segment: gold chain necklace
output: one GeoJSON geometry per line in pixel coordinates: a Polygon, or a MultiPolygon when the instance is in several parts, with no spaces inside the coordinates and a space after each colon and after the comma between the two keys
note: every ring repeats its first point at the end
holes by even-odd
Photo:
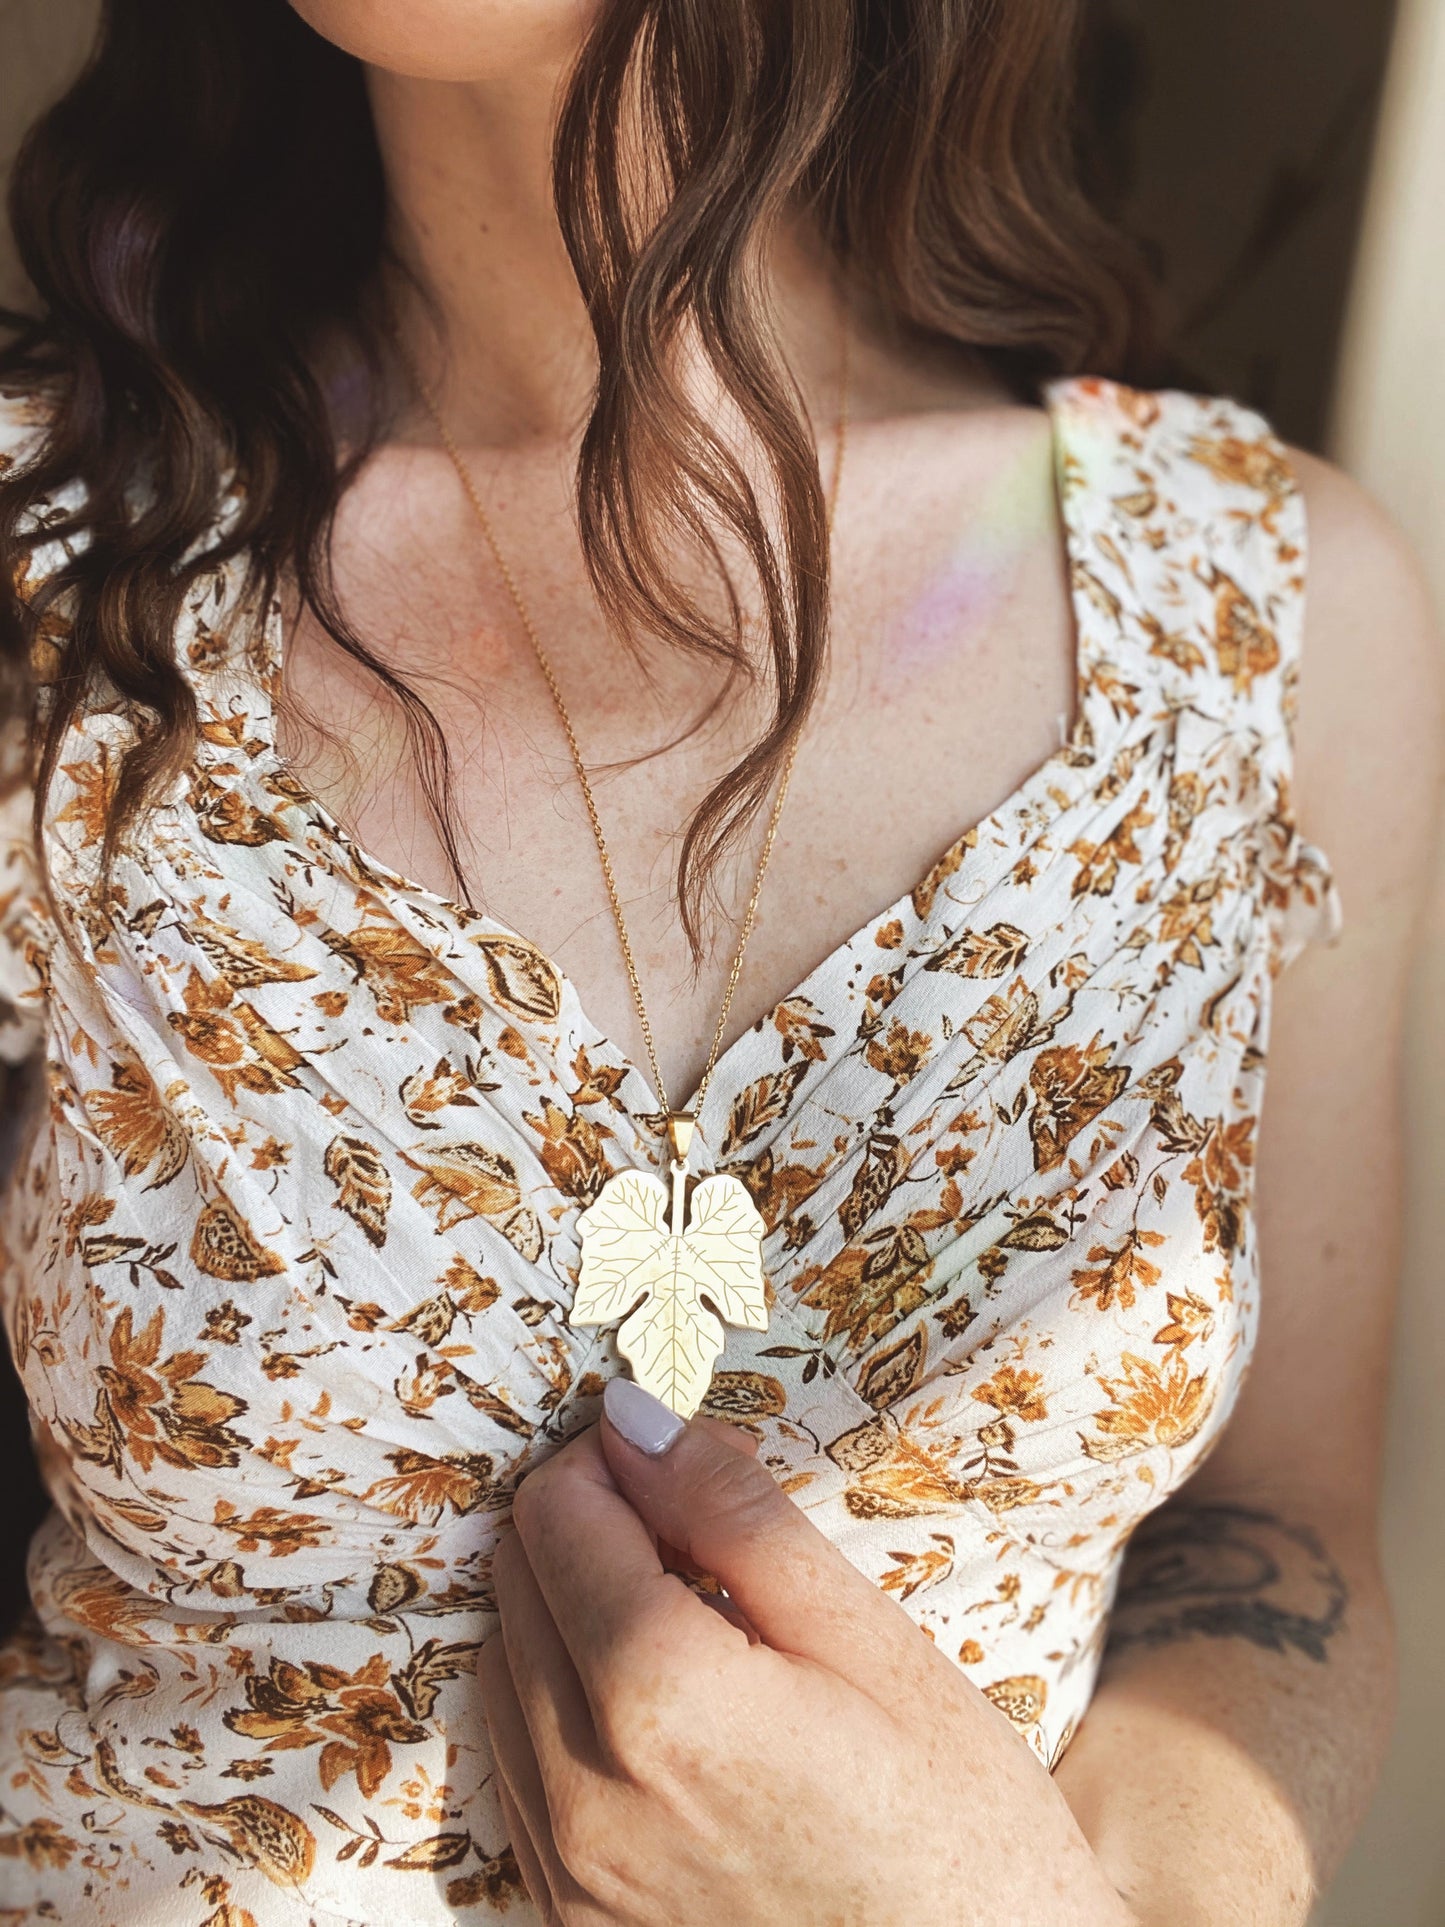
{"type": "MultiPolygon", "coordinates": [[[[432,392],[413,367],[412,376],[488,543],[488,547],[550,691],[570,752],[590,823],[657,1094],[667,1115],[670,1188],[650,1171],[615,1172],[580,1218],[581,1268],[568,1323],[575,1326],[621,1322],[616,1341],[636,1380],[684,1419],[699,1409],[725,1341],[722,1323],[763,1331],[769,1321],[760,1248],[765,1224],[739,1178],[714,1173],[687,1190],[687,1164],[697,1116],[718,1059],[796,756],[796,735],[785,758],[708,1056],[691,1113],[672,1110],[661,1071],[612,863],[581,749],[556,674],[469,469],[432,392]]],[[[831,539],[842,472],[848,421],[848,341],[846,322],[841,330],[840,391],[835,458],[827,506],[827,529],[831,539]]]]}

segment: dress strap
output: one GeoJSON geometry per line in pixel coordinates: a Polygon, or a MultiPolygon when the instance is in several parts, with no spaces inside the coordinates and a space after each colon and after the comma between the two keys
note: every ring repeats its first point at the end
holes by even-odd
{"type": "Polygon", "coordinates": [[[1102,380],[1072,379],[1048,387],[1071,525],[1075,588],[1113,612],[1118,696],[1153,721],[1187,714],[1198,726],[1182,730],[1175,777],[1189,771],[1188,742],[1212,743],[1211,782],[1225,781],[1218,746],[1227,743],[1231,809],[1257,839],[1259,888],[1275,930],[1279,968],[1315,936],[1332,942],[1342,926],[1341,908],[1328,858],[1300,833],[1293,804],[1294,735],[1304,624],[1307,535],[1305,503],[1288,451],[1262,416],[1239,402],[1173,391],[1145,392],[1102,380]]]}
{"type": "Polygon", "coordinates": [[[1154,702],[1189,705],[1227,689],[1234,698],[1260,698],[1260,719],[1292,689],[1300,649],[1305,530],[1302,500],[1286,450],[1261,416],[1235,402],[1170,391],[1141,391],[1101,380],[1077,379],[1051,384],[1047,398],[1056,423],[1062,485],[1072,531],[1076,587],[1118,609],[1120,666],[1154,702]]]}

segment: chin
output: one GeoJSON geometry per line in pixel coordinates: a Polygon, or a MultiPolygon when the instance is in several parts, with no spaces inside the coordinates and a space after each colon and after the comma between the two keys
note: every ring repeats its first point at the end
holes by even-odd
{"type": "Polygon", "coordinates": [[[294,10],[323,37],[374,68],[414,78],[455,82],[500,80],[540,68],[561,66],[576,52],[596,10],[598,0],[407,0],[403,7],[394,0],[291,0],[294,10]]]}

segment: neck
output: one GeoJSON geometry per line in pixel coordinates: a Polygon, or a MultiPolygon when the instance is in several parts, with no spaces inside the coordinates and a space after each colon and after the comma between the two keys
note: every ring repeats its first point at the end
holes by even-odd
{"type": "MultiPolygon", "coordinates": [[[[591,329],[562,239],[552,201],[551,136],[564,69],[539,67],[498,81],[444,82],[371,70],[369,86],[388,185],[396,243],[441,324],[441,345],[419,313],[405,323],[416,357],[434,373],[459,439],[481,446],[574,445],[590,406],[597,359],[591,329]]],[[[828,265],[801,221],[779,231],[768,265],[784,351],[819,425],[829,421],[836,397],[838,344],[835,301],[828,265]]]]}

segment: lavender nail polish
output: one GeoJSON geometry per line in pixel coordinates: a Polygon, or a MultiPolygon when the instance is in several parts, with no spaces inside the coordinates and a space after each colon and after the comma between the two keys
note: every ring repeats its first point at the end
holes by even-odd
{"type": "Polygon", "coordinates": [[[618,1375],[608,1380],[604,1392],[604,1410],[609,1421],[627,1441],[649,1456],[659,1456],[667,1452],[686,1428],[686,1421],[632,1379],[618,1375]]]}

